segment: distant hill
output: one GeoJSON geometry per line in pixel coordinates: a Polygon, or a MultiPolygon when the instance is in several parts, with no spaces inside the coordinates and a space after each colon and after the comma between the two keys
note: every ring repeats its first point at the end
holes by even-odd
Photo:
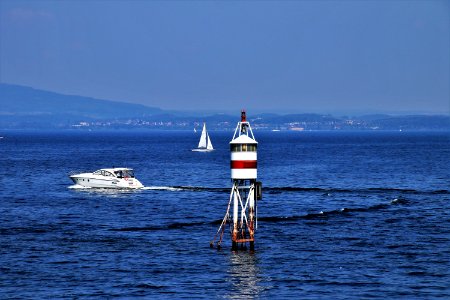
{"type": "Polygon", "coordinates": [[[87,97],[72,95],[66,95],[32,88],[23,86],[7,84],[0,84],[0,116],[10,116],[34,119],[36,121],[40,119],[56,120],[61,118],[65,119],[68,117],[72,118],[93,119],[125,118],[130,117],[144,117],[160,113],[162,109],[149,107],[143,105],[103,100],[87,97]]]}
{"type": "MultiPolygon", "coordinates": [[[[168,129],[187,130],[200,129],[202,122],[207,122],[209,130],[233,130],[240,118],[240,114],[238,110],[235,115],[217,114],[206,116],[193,115],[185,112],[168,112],[157,108],[136,104],[111,101],[79,96],[67,95],[15,85],[5,84],[0,84],[0,129],[52,129],[56,128],[71,129],[129,129],[133,128],[148,129],[168,129]]],[[[254,130],[290,130],[294,131],[323,130],[412,130],[416,131],[439,130],[450,131],[450,115],[407,115],[403,116],[377,115],[368,115],[357,117],[337,117],[327,114],[290,114],[286,115],[270,114],[253,114],[249,111],[248,118],[254,130]]]]}

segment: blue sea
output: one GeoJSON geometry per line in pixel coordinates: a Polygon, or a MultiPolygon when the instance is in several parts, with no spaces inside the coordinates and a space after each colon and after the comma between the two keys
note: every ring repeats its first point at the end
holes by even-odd
{"type": "Polygon", "coordinates": [[[443,132],[254,132],[258,144],[258,179],[263,183],[263,199],[258,202],[258,226],[254,251],[232,251],[228,229],[220,250],[210,248],[210,243],[226,211],[231,187],[229,143],[233,132],[209,132],[216,151],[208,153],[191,152],[197,145],[200,133],[181,131],[67,131],[42,132],[2,131],[0,142],[0,299],[113,298],[273,299],[450,299],[450,134],[443,132]],[[147,188],[135,191],[74,188],[67,174],[76,171],[92,171],[113,166],[134,168],[137,177],[147,188]]]}

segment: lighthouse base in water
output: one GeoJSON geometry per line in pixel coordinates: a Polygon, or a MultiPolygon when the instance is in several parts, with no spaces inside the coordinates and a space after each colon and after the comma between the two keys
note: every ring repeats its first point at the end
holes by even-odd
{"type": "Polygon", "coordinates": [[[257,227],[257,202],[261,197],[261,183],[254,180],[233,180],[233,184],[226,213],[214,238],[210,245],[212,248],[217,242],[217,248],[220,250],[227,222],[229,225],[232,243],[232,250],[247,249],[247,244],[250,250],[254,250],[255,235],[255,231],[257,227]]]}

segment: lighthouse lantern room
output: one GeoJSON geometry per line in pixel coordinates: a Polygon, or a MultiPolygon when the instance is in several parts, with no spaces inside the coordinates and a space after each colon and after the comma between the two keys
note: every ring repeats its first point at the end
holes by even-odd
{"type": "Polygon", "coordinates": [[[232,186],[227,211],[219,228],[210,246],[213,247],[217,239],[217,247],[220,248],[227,221],[230,225],[232,244],[232,249],[236,250],[240,247],[244,250],[249,243],[250,250],[254,250],[255,232],[257,225],[257,200],[261,200],[261,183],[256,181],[257,177],[257,147],[258,143],[255,139],[249,122],[246,119],[246,113],[243,109],[241,113],[241,121],[238,123],[231,142],[230,143],[231,160],[230,162],[232,186]]]}

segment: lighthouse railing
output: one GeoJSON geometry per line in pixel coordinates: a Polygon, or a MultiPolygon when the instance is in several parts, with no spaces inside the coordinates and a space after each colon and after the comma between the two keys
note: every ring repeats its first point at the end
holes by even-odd
{"type": "Polygon", "coordinates": [[[233,140],[238,137],[242,135],[243,131],[243,128],[244,126],[249,129],[244,132],[246,132],[245,134],[254,140],[255,139],[250,125],[249,122],[245,121],[247,122],[238,122],[235,131],[233,135],[233,140]]]}

